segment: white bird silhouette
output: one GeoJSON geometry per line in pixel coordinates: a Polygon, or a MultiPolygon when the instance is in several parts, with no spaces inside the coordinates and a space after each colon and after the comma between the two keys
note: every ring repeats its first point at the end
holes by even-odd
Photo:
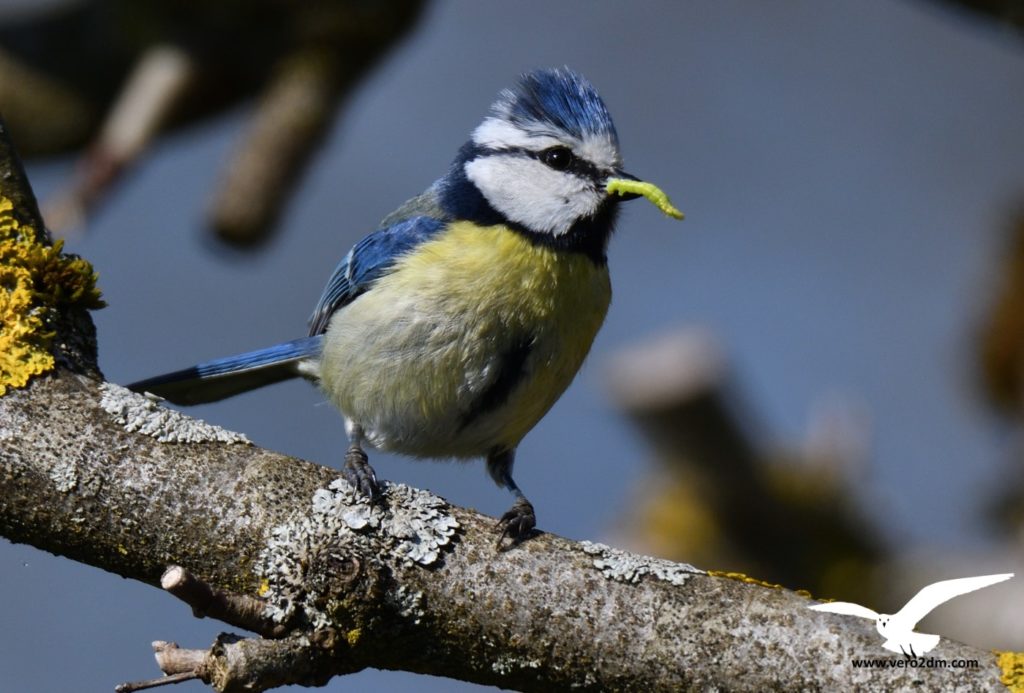
{"type": "Polygon", "coordinates": [[[941,636],[914,632],[914,628],[918,622],[939,605],[953,598],[1012,578],[1014,573],[1008,573],[947,580],[934,583],[923,588],[896,614],[881,614],[857,604],[848,602],[835,602],[818,604],[808,607],[813,610],[860,617],[875,620],[877,630],[886,640],[882,646],[891,651],[914,657],[929,651],[938,644],[941,636]]]}

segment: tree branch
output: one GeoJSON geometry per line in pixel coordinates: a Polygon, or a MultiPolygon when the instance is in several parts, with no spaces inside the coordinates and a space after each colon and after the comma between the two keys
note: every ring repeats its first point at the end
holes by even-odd
{"type": "MultiPolygon", "coordinates": [[[[385,484],[382,501],[370,506],[333,470],[255,447],[243,437],[162,408],[153,400],[97,379],[94,362],[74,372],[57,359],[55,369],[0,397],[0,535],[169,590],[199,612],[270,637],[220,636],[208,651],[183,650],[163,642],[156,646],[160,667],[176,679],[198,677],[218,691],[262,690],[285,684],[321,685],[333,676],[372,667],[426,673],[522,690],[849,689],[860,687],[997,690],[1016,659],[1001,668],[995,655],[945,640],[931,653],[935,658],[977,660],[978,669],[853,669],[852,657],[883,657],[879,638],[869,622],[809,611],[806,596],[732,577],[710,575],[691,567],[542,533],[508,552],[494,550],[494,520],[403,485],[385,484]]],[[[54,350],[67,342],[82,319],[58,321],[54,350]]],[[[1,175],[8,162],[0,162],[0,198],[17,177],[1,175]]],[[[61,304],[66,314],[82,309],[61,304]]],[[[88,362],[88,349],[74,352],[88,362]]]]}

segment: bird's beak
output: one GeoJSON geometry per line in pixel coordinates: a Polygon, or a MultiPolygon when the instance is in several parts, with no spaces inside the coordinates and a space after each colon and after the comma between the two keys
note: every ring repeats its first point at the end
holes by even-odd
{"type": "Polygon", "coordinates": [[[619,195],[624,201],[644,197],[669,217],[683,220],[684,216],[681,211],[674,207],[666,194],[654,184],[643,181],[630,174],[618,170],[613,176],[609,177],[606,181],[605,189],[608,195],[619,195]]]}

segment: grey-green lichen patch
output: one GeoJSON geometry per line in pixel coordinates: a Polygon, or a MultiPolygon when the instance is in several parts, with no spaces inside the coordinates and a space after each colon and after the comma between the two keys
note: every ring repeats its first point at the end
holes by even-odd
{"type": "MultiPolygon", "coordinates": [[[[344,479],[340,478],[314,493],[309,512],[273,529],[269,540],[257,563],[257,572],[265,580],[266,615],[282,624],[300,613],[315,628],[330,626],[331,600],[346,581],[345,570],[358,571],[358,562],[368,556],[380,563],[394,561],[403,566],[431,566],[437,562],[459,527],[446,502],[433,494],[398,484],[383,483],[383,502],[371,504],[344,479]]],[[[413,612],[419,604],[415,595],[405,595],[403,605],[413,612]]]]}
{"type": "Polygon", "coordinates": [[[78,471],[77,466],[74,461],[65,459],[55,464],[49,468],[48,473],[49,477],[54,483],[56,489],[62,493],[67,493],[75,489],[78,483],[78,471]]]}
{"type": "Polygon", "coordinates": [[[448,504],[438,496],[399,483],[388,487],[390,515],[385,518],[387,531],[394,554],[407,565],[418,564],[426,567],[439,561],[441,551],[447,546],[459,527],[457,519],[448,512],[448,504]]]}
{"type": "Polygon", "coordinates": [[[458,529],[458,522],[448,511],[447,503],[438,496],[400,484],[384,483],[386,504],[369,504],[361,494],[357,494],[344,478],[335,479],[326,489],[318,489],[313,495],[312,508],[314,514],[330,518],[340,518],[347,528],[354,531],[377,530],[394,556],[407,565],[417,564],[427,566],[437,562],[441,551],[458,529]]]}
{"type": "Polygon", "coordinates": [[[400,584],[390,595],[392,604],[398,614],[416,624],[420,623],[425,614],[424,601],[424,595],[421,591],[408,588],[405,584],[400,584]]]}
{"type": "Polygon", "coordinates": [[[705,574],[705,572],[690,565],[627,552],[599,543],[584,541],[579,543],[584,552],[594,557],[593,562],[594,567],[598,568],[606,578],[626,583],[638,583],[644,576],[649,575],[657,579],[676,585],[682,585],[692,574],[705,574]]]}
{"type": "Polygon", "coordinates": [[[224,429],[161,406],[158,398],[139,394],[117,385],[104,382],[101,386],[101,407],[129,432],[138,432],[152,437],[163,443],[195,443],[212,442],[252,444],[243,434],[224,429]]]}
{"type": "Polygon", "coordinates": [[[504,654],[499,656],[492,662],[491,667],[494,672],[500,675],[506,676],[520,671],[526,669],[539,669],[543,663],[537,659],[524,659],[508,654],[504,654]]]}

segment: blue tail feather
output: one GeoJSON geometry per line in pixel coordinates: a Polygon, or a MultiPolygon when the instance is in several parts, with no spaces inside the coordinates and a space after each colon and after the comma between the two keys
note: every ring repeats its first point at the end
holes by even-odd
{"type": "Polygon", "coordinates": [[[205,362],[188,368],[130,384],[127,388],[139,392],[150,392],[176,404],[193,405],[216,401],[247,391],[302,375],[299,370],[299,364],[303,361],[318,357],[322,348],[323,335],[316,335],[233,356],[205,362]]]}

